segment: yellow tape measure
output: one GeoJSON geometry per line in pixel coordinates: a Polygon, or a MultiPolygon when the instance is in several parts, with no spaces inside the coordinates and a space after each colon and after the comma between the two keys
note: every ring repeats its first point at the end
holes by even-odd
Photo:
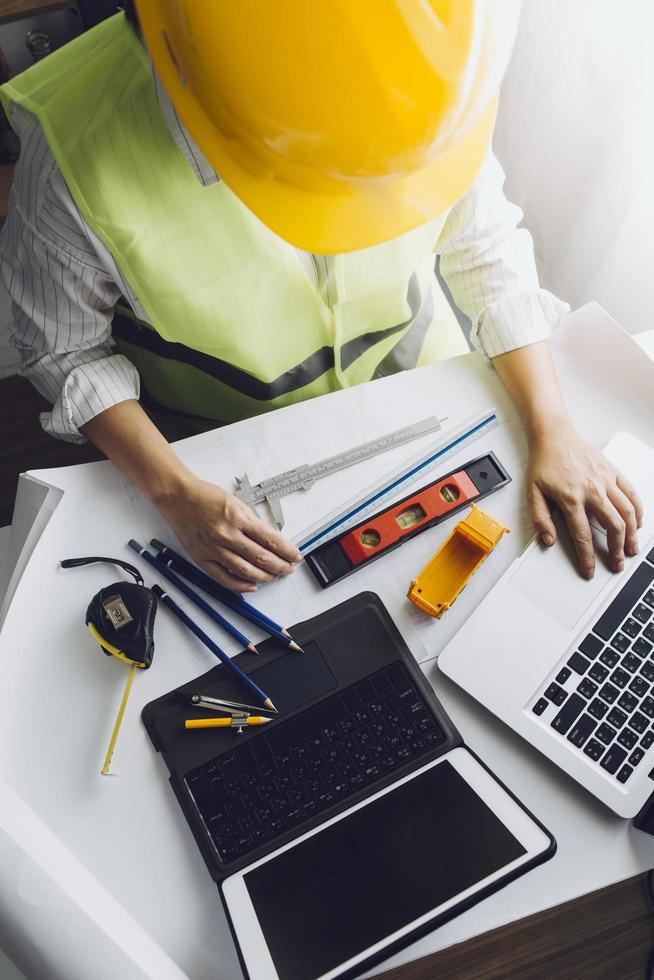
{"type": "Polygon", "coordinates": [[[60,566],[67,568],[98,562],[104,562],[118,565],[128,571],[135,579],[135,584],[130,582],[117,582],[103,589],[93,597],[86,611],[86,624],[91,634],[104,653],[129,666],[129,672],[101,771],[102,775],[108,775],[112,758],[136,671],[148,669],[151,665],[154,653],[153,627],[157,604],[156,596],[144,586],[141,574],[134,566],[120,560],[100,557],[65,559],[60,566]]]}

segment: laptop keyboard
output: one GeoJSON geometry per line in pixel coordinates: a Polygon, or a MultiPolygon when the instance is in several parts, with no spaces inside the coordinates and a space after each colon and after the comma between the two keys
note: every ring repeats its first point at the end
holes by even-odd
{"type": "Polygon", "coordinates": [[[301,828],[304,823],[428,753],[446,738],[403,664],[398,663],[340,692],[287,722],[277,721],[269,727],[270,734],[261,735],[189,772],[184,778],[222,862],[229,863],[292,829],[301,828]]]}
{"type": "MultiPolygon", "coordinates": [[[[654,549],[652,549],[597,620],[591,629],[532,706],[533,713],[538,716],[545,715],[552,728],[621,784],[626,784],[654,742],[654,549]]],[[[647,774],[654,780],[653,769],[647,774]]]]}

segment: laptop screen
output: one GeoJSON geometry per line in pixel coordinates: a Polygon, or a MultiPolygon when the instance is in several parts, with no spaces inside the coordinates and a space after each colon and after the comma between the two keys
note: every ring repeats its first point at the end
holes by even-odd
{"type": "Polygon", "coordinates": [[[527,853],[523,847],[448,761],[444,761],[402,785],[245,875],[244,879],[279,976],[302,980],[318,977],[405,926],[527,853]]]}

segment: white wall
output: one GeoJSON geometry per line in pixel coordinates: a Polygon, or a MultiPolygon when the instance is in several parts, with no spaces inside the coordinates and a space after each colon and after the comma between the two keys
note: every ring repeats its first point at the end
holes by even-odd
{"type": "Polygon", "coordinates": [[[525,209],[525,224],[533,232],[542,283],[575,306],[595,298],[632,333],[654,328],[651,315],[654,285],[651,239],[654,222],[654,106],[654,4],[646,0],[523,0],[522,21],[513,58],[504,84],[494,146],[507,174],[507,194],[525,209]]]}
{"type": "Polygon", "coordinates": [[[0,948],[0,980],[25,980],[25,977],[5,955],[0,948]]]}

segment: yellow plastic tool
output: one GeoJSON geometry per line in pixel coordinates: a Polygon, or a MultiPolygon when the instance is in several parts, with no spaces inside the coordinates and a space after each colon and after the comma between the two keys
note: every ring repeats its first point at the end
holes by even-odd
{"type": "Polygon", "coordinates": [[[416,606],[429,615],[439,618],[452,604],[478,568],[509,529],[485,512],[473,505],[466,518],[459,522],[440,548],[412,582],[407,595],[416,606]]]}

